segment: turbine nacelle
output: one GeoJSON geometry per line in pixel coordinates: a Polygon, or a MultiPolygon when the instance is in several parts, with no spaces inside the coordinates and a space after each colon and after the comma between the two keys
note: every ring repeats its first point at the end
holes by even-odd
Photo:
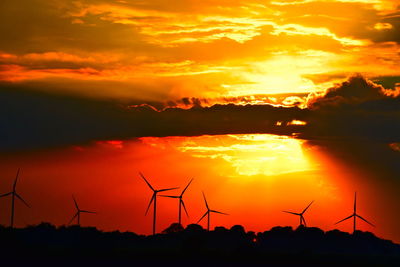
{"type": "Polygon", "coordinates": [[[191,179],[184,189],[182,191],[180,195],[160,195],[161,197],[165,197],[170,198],[179,199],[179,203],[178,218],[178,223],[181,224],[181,208],[183,207],[184,210],[188,218],[189,217],[183,198],[183,196],[186,191],[190,185],[192,183],[193,179],[191,179]]]}
{"type": "Polygon", "coordinates": [[[73,198],[76,210],[77,210],[75,214],[72,218],[68,224],[69,226],[76,217],[77,219],[77,225],[80,225],[80,214],[82,213],[86,213],[97,214],[97,212],[85,210],[80,209],[78,204],[74,196],[71,197],[73,198]]]}
{"type": "Polygon", "coordinates": [[[224,215],[229,215],[229,214],[214,210],[210,209],[204,193],[205,192],[201,192],[203,193],[203,196],[207,210],[205,214],[198,220],[197,224],[206,216],[208,216],[207,229],[209,232],[210,224],[210,214],[212,213],[216,213],[224,215]]]}
{"type": "Polygon", "coordinates": [[[158,193],[173,190],[180,188],[178,187],[163,189],[156,189],[152,186],[141,172],[139,172],[139,174],[153,192],[152,196],[146,210],[145,215],[146,216],[150,208],[150,207],[152,203],[154,207],[153,220],[153,235],[155,235],[156,216],[156,207],[157,195],[158,193]]]}
{"type": "Polygon", "coordinates": [[[23,203],[28,207],[30,208],[30,205],[17,193],[16,189],[18,178],[19,178],[20,168],[19,168],[17,172],[16,177],[13,184],[11,192],[0,195],[0,199],[1,197],[5,197],[10,195],[12,196],[11,211],[10,226],[13,227],[14,221],[14,215],[15,207],[14,209],[15,197],[16,197],[23,203]]]}
{"type": "Polygon", "coordinates": [[[303,215],[304,215],[304,214],[312,204],[313,204],[314,200],[300,213],[299,213],[288,211],[283,211],[283,212],[298,216],[300,217],[300,225],[302,225],[306,227],[307,225],[306,226],[306,221],[303,215]]]}
{"type": "Polygon", "coordinates": [[[357,192],[355,192],[354,205],[354,207],[353,214],[335,223],[335,225],[347,220],[351,218],[353,218],[354,219],[353,224],[353,234],[355,233],[356,229],[356,218],[358,218],[362,220],[372,226],[374,227],[376,226],[365,219],[361,216],[357,214],[357,192]]]}

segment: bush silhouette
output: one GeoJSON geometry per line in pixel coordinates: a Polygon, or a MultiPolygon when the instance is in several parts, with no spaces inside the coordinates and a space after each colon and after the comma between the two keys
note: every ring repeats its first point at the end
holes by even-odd
{"type": "Polygon", "coordinates": [[[184,229],[182,225],[178,223],[172,223],[170,226],[162,231],[163,234],[168,234],[177,233],[183,231],[184,229]]]}
{"type": "Polygon", "coordinates": [[[371,233],[358,231],[353,235],[336,230],[325,232],[318,228],[299,227],[294,230],[290,227],[282,227],[278,226],[271,229],[257,234],[251,231],[247,232],[243,226],[237,224],[229,229],[222,227],[217,227],[212,231],[206,231],[200,225],[194,224],[189,225],[184,229],[181,224],[173,223],[160,234],[152,236],[142,236],[128,232],[122,233],[118,231],[110,232],[103,232],[93,227],[67,226],[56,227],[48,223],[42,223],[36,226],[32,225],[21,229],[16,229],[0,226],[0,250],[2,254],[2,264],[9,265],[32,265],[36,263],[52,266],[57,265],[61,262],[73,262],[74,266],[78,266],[82,260],[82,266],[97,265],[107,262],[120,261],[126,265],[149,265],[163,263],[176,266],[185,265],[207,265],[210,260],[216,260],[219,266],[240,264],[246,266],[264,264],[278,265],[282,264],[286,266],[300,263],[304,265],[367,265],[384,266],[400,261],[400,245],[387,240],[380,239],[371,233]]]}

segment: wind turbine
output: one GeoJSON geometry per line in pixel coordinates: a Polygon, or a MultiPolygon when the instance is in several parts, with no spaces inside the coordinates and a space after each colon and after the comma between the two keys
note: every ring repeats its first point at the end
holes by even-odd
{"type": "Polygon", "coordinates": [[[82,210],[80,209],[76,200],[73,195],[72,197],[77,211],[70,221],[69,224],[71,224],[74,219],[77,218],[77,225],[81,226],[80,225],[80,214],[83,213],[90,213],[95,214],[97,213],[92,211],[82,210]]]}
{"type": "Polygon", "coordinates": [[[159,196],[166,197],[179,199],[179,208],[178,219],[178,223],[181,224],[181,211],[182,207],[183,207],[186,214],[189,217],[188,213],[183,200],[183,196],[185,192],[191,183],[192,183],[193,179],[190,180],[190,181],[179,196],[163,195],[161,195],[159,196]]]}
{"type": "Polygon", "coordinates": [[[300,218],[300,226],[302,226],[302,225],[306,227],[306,221],[303,215],[304,215],[304,214],[314,201],[312,201],[301,213],[297,213],[288,211],[283,211],[283,212],[299,216],[300,218]]]}
{"type": "Polygon", "coordinates": [[[178,189],[179,187],[164,189],[160,189],[158,190],[154,189],[144,176],[143,174],[139,172],[140,175],[144,180],[149,187],[153,192],[153,194],[146,210],[145,215],[147,215],[149,209],[152,203],[154,203],[153,206],[154,206],[153,217],[153,226],[152,231],[153,229],[153,235],[155,235],[156,229],[156,207],[157,195],[159,192],[163,192],[171,190],[178,189]]]}
{"type": "Polygon", "coordinates": [[[203,196],[207,210],[205,214],[201,217],[197,223],[199,223],[206,215],[208,220],[207,223],[207,229],[209,232],[210,226],[210,214],[212,213],[216,213],[225,215],[229,215],[230,214],[223,213],[215,210],[211,210],[208,205],[204,192],[202,192],[203,194],[203,196]]]}
{"type": "Polygon", "coordinates": [[[355,233],[356,229],[356,219],[357,217],[362,220],[374,227],[376,226],[374,225],[359,215],[357,214],[356,209],[357,192],[355,192],[354,205],[354,207],[353,214],[335,223],[335,225],[340,223],[344,221],[353,217],[353,234],[355,233]]]}
{"type": "Polygon", "coordinates": [[[11,209],[11,214],[10,225],[12,229],[14,224],[14,219],[15,201],[15,197],[16,197],[20,200],[28,207],[30,207],[28,203],[16,192],[16,187],[19,175],[20,169],[20,167],[17,172],[15,180],[13,185],[13,189],[11,192],[1,195],[0,194],[0,198],[3,197],[10,195],[12,196],[11,209]]]}

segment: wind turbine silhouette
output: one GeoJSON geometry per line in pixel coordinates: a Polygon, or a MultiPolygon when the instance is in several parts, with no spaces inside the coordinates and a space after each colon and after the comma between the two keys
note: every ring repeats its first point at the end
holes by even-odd
{"type": "Polygon", "coordinates": [[[193,180],[192,178],[190,181],[179,196],[163,195],[159,195],[163,197],[174,198],[179,199],[179,206],[178,219],[178,223],[181,224],[181,210],[183,206],[185,212],[188,218],[189,216],[187,210],[185,206],[185,204],[183,200],[183,196],[185,192],[192,182],[193,180]]]}
{"type": "Polygon", "coordinates": [[[203,196],[207,210],[205,214],[201,217],[197,223],[198,224],[206,215],[207,217],[207,228],[208,232],[210,228],[210,214],[212,213],[216,213],[225,215],[229,215],[230,214],[223,213],[215,210],[211,210],[208,205],[204,192],[202,192],[203,194],[203,196]]]}
{"type": "Polygon", "coordinates": [[[95,214],[97,213],[92,211],[82,210],[80,209],[76,200],[73,195],[72,197],[77,211],[70,221],[69,224],[71,224],[74,219],[77,218],[77,225],[80,226],[80,213],[90,213],[95,214]]]}
{"type": "Polygon", "coordinates": [[[335,223],[335,225],[340,223],[344,221],[353,217],[353,234],[355,233],[356,229],[356,219],[357,217],[362,220],[374,227],[376,226],[374,225],[359,215],[358,215],[356,211],[357,197],[357,192],[355,192],[354,205],[354,207],[353,214],[335,223]]]}
{"type": "Polygon", "coordinates": [[[306,226],[306,221],[303,215],[304,215],[304,214],[314,201],[312,201],[301,213],[297,213],[288,211],[283,211],[283,212],[299,216],[300,218],[300,226],[302,226],[302,225],[306,227],[307,225],[306,226]]]}
{"type": "Polygon", "coordinates": [[[153,226],[152,231],[153,229],[153,235],[155,235],[156,229],[156,207],[157,195],[159,192],[163,192],[171,190],[178,189],[179,187],[164,189],[157,190],[153,188],[149,182],[147,180],[142,173],[139,172],[140,175],[144,180],[149,187],[153,192],[153,194],[146,210],[145,214],[146,216],[152,203],[154,203],[153,206],[154,206],[153,217],[153,226]]]}
{"type": "Polygon", "coordinates": [[[14,179],[13,189],[11,192],[1,195],[0,194],[0,198],[3,197],[10,195],[12,196],[11,209],[11,215],[10,224],[11,228],[13,228],[14,222],[15,201],[15,197],[16,197],[23,202],[26,206],[30,208],[29,204],[16,192],[16,188],[20,170],[20,167],[17,172],[15,180],[14,179]]]}

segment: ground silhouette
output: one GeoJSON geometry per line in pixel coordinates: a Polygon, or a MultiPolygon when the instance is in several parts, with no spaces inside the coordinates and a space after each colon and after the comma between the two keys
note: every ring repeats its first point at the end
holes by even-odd
{"type": "Polygon", "coordinates": [[[93,227],[65,226],[56,227],[48,223],[42,223],[37,225],[19,229],[0,226],[0,240],[1,262],[13,266],[26,266],[30,265],[53,266],[149,266],[157,264],[165,266],[290,266],[356,266],[396,266],[400,261],[400,246],[388,240],[383,240],[368,232],[356,231],[354,235],[336,230],[325,232],[318,228],[301,226],[296,229],[289,227],[275,227],[267,231],[258,233],[245,231],[244,227],[237,225],[229,229],[218,227],[209,232],[203,229],[200,225],[192,224],[184,228],[179,223],[174,223],[160,234],[152,236],[139,235],[129,232],[103,232],[93,227]]]}

